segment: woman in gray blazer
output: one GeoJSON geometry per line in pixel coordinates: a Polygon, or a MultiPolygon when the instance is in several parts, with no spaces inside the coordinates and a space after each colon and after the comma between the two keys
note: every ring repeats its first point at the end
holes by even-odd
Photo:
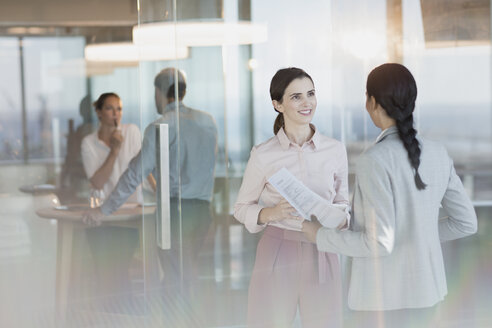
{"type": "Polygon", "coordinates": [[[358,327],[436,327],[435,319],[436,305],[448,294],[441,246],[441,242],[474,234],[477,230],[477,218],[473,207],[454,168],[453,163],[443,146],[416,136],[416,131],[413,126],[413,114],[417,92],[415,80],[409,70],[399,64],[384,64],[372,70],[367,79],[366,108],[374,124],[382,130],[374,145],[361,155],[356,165],[356,179],[353,204],[353,219],[348,230],[324,229],[316,220],[303,222],[303,230],[308,239],[316,242],[319,251],[339,253],[352,258],[352,264],[348,295],[348,304],[354,315],[358,327]],[[447,217],[439,219],[440,206],[447,212],[447,217]]]}

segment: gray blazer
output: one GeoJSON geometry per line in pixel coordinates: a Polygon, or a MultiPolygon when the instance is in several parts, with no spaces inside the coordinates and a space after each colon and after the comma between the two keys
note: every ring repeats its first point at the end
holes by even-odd
{"type": "Polygon", "coordinates": [[[384,310],[429,307],[442,300],[447,293],[446,279],[440,242],[470,235],[477,231],[477,218],[473,207],[454,168],[453,163],[444,147],[432,142],[419,138],[422,151],[419,172],[423,181],[427,184],[426,190],[417,190],[414,180],[414,171],[410,164],[406,150],[398,136],[397,127],[391,127],[383,133],[378,142],[361,155],[356,166],[356,180],[353,205],[353,219],[350,229],[344,231],[321,228],[317,235],[317,246],[320,251],[334,252],[352,257],[352,264],[348,300],[350,308],[356,310],[384,310]],[[439,219],[440,204],[447,213],[448,217],[439,219]]]}

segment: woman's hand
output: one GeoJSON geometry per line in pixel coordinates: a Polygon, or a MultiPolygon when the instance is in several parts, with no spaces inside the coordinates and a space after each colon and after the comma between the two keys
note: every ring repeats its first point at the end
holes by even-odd
{"type": "Polygon", "coordinates": [[[302,230],[306,238],[310,241],[314,243],[316,243],[316,236],[318,231],[322,226],[315,216],[313,214],[311,217],[311,221],[307,221],[307,220],[303,221],[302,226],[302,230]]]}
{"type": "Polygon", "coordinates": [[[346,217],[345,217],[341,223],[339,224],[337,228],[338,230],[347,228],[348,226],[348,221],[346,217]]]}
{"type": "Polygon", "coordinates": [[[115,162],[118,157],[119,152],[123,142],[123,137],[119,129],[114,129],[110,137],[109,142],[110,151],[106,158],[104,162],[96,171],[90,179],[91,184],[94,189],[103,189],[105,184],[107,183],[110,177],[114,167],[115,162]]]}
{"type": "Polygon", "coordinates": [[[115,129],[112,133],[110,137],[109,144],[111,151],[118,153],[120,149],[123,142],[123,137],[120,129],[115,129]]]}
{"type": "Polygon", "coordinates": [[[88,210],[83,213],[83,217],[82,219],[83,223],[91,227],[100,226],[102,222],[102,219],[104,216],[99,207],[95,208],[92,208],[88,210]]]}
{"type": "Polygon", "coordinates": [[[297,212],[293,206],[284,199],[283,199],[274,207],[264,208],[260,211],[258,220],[258,224],[265,224],[270,222],[274,222],[286,219],[303,220],[300,216],[293,215],[297,213],[297,212]]]}

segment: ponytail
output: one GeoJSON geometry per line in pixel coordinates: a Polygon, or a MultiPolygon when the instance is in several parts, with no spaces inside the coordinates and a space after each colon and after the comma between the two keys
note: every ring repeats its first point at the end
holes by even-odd
{"type": "Polygon", "coordinates": [[[275,120],[273,128],[274,134],[276,135],[280,129],[281,128],[285,128],[285,125],[284,118],[282,113],[278,113],[278,114],[275,120]]]}

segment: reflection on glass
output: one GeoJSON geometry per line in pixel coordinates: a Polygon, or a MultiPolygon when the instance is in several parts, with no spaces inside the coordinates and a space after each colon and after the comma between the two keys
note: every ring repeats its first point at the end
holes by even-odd
{"type": "Polygon", "coordinates": [[[0,70],[5,73],[0,78],[0,114],[3,118],[0,121],[0,160],[1,162],[23,159],[23,147],[22,140],[23,136],[22,121],[21,77],[20,70],[19,39],[10,37],[0,37],[0,70]]]}
{"type": "MultiPolygon", "coordinates": [[[[488,1],[470,1],[468,6],[453,6],[452,1],[352,1],[310,1],[308,5],[293,1],[280,3],[261,0],[232,1],[146,0],[114,3],[99,25],[94,25],[100,14],[69,1],[60,6],[50,0],[37,3],[30,12],[30,23],[17,19],[25,10],[18,1],[2,8],[0,16],[5,17],[0,39],[0,186],[0,217],[6,220],[0,229],[2,247],[16,241],[20,251],[13,257],[1,259],[0,280],[5,282],[0,297],[0,327],[56,326],[54,311],[55,297],[56,221],[39,219],[36,209],[54,206],[45,186],[58,195],[61,204],[88,203],[89,184],[80,159],[81,138],[94,130],[95,111],[89,106],[88,115],[79,113],[82,97],[89,103],[100,93],[112,91],[120,95],[125,106],[124,124],[136,124],[142,131],[162,115],[156,112],[154,78],[165,67],[175,67],[187,73],[187,92],[184,105],[209,113],[217,124],[217,149],[211,221],[203,246],[196,258],[199,263],[215,263],[215,269],[194,263],[198,271],[194,292],[203,302],[192,311],[172,293],[164,293],[158,284],[151,289],[158,300],[152,298],[152,314],[170,327],[179,326],[179,322],[165,321],[180,318],[203,319],[203,326],[245,326],[247,291],[259,237],[248,233],[230,216],[252,146],[273,136],[270,123],[274,118],[268,93],[270,77],[281,67],[298,66],[308,70],[315,81],[319,110],[313,122],[322,133],[343,142],[348,151],[350,187],[354,182],[353,165],[362,151],[373,143],[379,132],[371,123],[364,108],[365,78],[372,68],[387,61],[400,61],[413,72],[419,86],[415,120],[419,135],[444,143],[454,161],[457,169],[482,218],[488,218],[492,195],[492,125],[491,97],[490,5],[488,1]],[[118,41],[132,42],[132,30],[136,22],[177,26],[189,22],[210,21],[235,24],[244,21],[267,27],[267,40],[261,43],[243,44],[237,39],[206,46],[189,46],[187,58],[124,63],[86,62],[84,54],[85,45],[118,41]],[[48,17],[38,14],[48,9],[55,18],[70,21],[71,15],[77,15],[80,26],[52,26],[48,17]],[[33,193],[21,192],[23,186],[30,186],[33,193]],[[129,15],[122,21],[117,16],[125,13],[129,15]],[[84,8],[91,12],[84,19],[84,8]]],[[[467,325],[489,322],[490,294],[482,274],[488,255],[475,239],[465,245],[452,243],[444,246],[449,252],[449,305],[445,312],[448,323],[460,326],[464,318],[467,325]],[[456,305],[464,309],[456,314],[456,305]]],[[[73,279],[71,283],[71,301],[83,294],[86,304],[91,305],[95,283],[92,257],[85,235],[74,234],[73,279]]],[[[149,287],[147,254],[137,251],[131,266],[133,286],[149,287]]],[[[147,216],[142,240],[147,242],[155,230],[153,219],[147,216]]],[[[487,234],[487,227],[483,220],[480,226],[480,245],[487,234]]],[[[176,203],[176,216],[186,220],[185,211],[176,203]]],[[[181,40],[175,40],[163,45],[174,50],[181,40]]],[[[107,324],[105,313],[97,312],[100,323],[107,324]]],[[[155,196],[149,191],[145,201],[155,202],[155,196]]],[[[185,145],[176,140],[180,153],[184,153],[185,145]]],[[[173,237],[179,244],[182,232],[176,232],[173,237]]],[[[175,189],[186,189],[183,178],[175,189]]],[[[79,324],[79,313],[75,311],[73,323],[79,324]]],[[[181,171],[180,160],[176,155],[174,164],[181,171]]],[[[91,310],[83,313],[93,319],[91,310]]],[[[186,135],[188,127],[179,130],[186,135]]]]}

